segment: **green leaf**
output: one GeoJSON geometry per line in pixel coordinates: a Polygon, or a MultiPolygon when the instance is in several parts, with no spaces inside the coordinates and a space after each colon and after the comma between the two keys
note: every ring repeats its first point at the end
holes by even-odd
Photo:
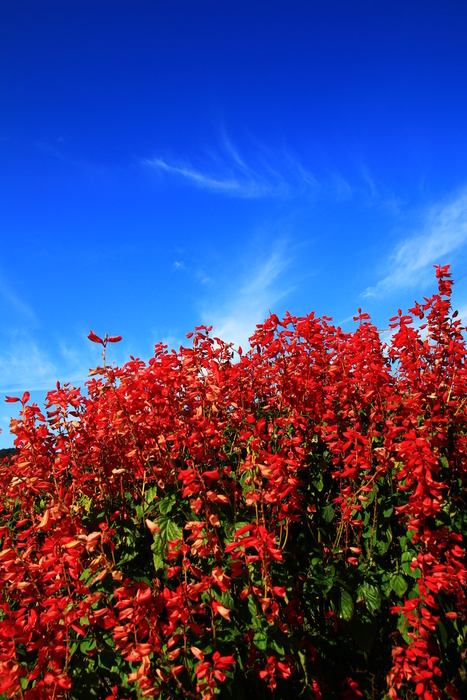
{"type": "Polygon", "coordinates": [[[255,645],[258,650],[262,651],[266,651],[267,647],[267,636],[264,632],[260,631],[262,632],[257,632],[254,636],[253,640],[255,645]]]}
{"type": "Polygon", "coordinates": [[[164,548],[162,538],[159,533],[155,533],[154,537],[154,541],[150,548],[153,552],[153,557],[154,567],[156,572],[164,568],[164,548]]]}
{"type": "Polygon", "coordinates": [[[136,513],[136,516],[138,520],[142,520],[144,515],[144,511],[142,506],[138,505],[137,505],[135,509],[136,513]]]}
{"type": "Polygon", "coordinates": [[[399,598],[402,598],[406,591],[408,586],[404,578],[401,574],[396,574],[391,577],[390,582],[391,589],[394,591],[399,598]]]}
{"type": "Polygon", "coordinates": [[[232,596],[229,591],[226,591],[222,593],[222,594],[219,598],[219,602],[223,605],[230,610],[234,610],[235,605],[234,600],[232,596]]]}
{"type": "Polygon", "coordinates": [[[85,654],[89,651],[91,651],[96,648],[97,644],[96,640],[94,639],[88,640],[90,639],[85,639],[84,641],[80,643],[80,649],[81,653],[85,654]]]}
{"type": "Polygon", "coordinates": [[[438,623],[438,633],[443,649],[446,650],[448,643],[448,636],[447,631],[444,625],[440,620],[438,623]]]}
{"type": "Polygon", "coordinates": [[[148,505],[153,502],[153,501],[157,495],[158,487],[159,486],[155,485],[149,488],[148,488],[145,494],[145,501],[148,505]]]}
{"type": "Polygon", "coordinates": [[[135,547],[134,549],[126,551],[119,559],[119,565],[132,561],[138,556],[138,551],[135,547]]]}
{"type": "Polygon", "coordinates": [[[316,574],[316,585],[319,589],[322,594],[325,595],[331,590],[334,584],[335,571],[335,567],[332,565],[322,571],[316,574]]]}
{"type": "Polygon", "coordinates": [[[256,628],[260,626],[257,607],[255,601],[251,595],[249,595],[247,600],[248,602],[248,609],[250,613],[251,617],[251,623],[254,628],[256,628]]]}
{"type": "Polygon", "coordinates": [[[352,619],[354,612],[354,603],[352,597],[350,593],[343,588],[341,592],[340,605],[339,616],[346,621],[350,621],[352,619]]]}
{"type": "Polygon", "coordinates": [[[285,649],[283,645],[279,643],[276,639],[271,639],[269,645],[270,648],[278,654],[280,658],[283,658],[285,654],[285,649]]]}
{"type": "Polygon", "coordinates": [[[175,494],[170,494],[170,495],[158,502],[160,514],[162,515],[166,515],[171,512],[172,509],[175,504],[176,500],[175,494]]]}
{"type": "Polygon", "coordinates": [[[91,572],[89,568],[85,568],[80,575],[79,580],[85,582],[86,584],[91,575],[91,572]]]}
{"type": "Polygon", "coordinates": [[[392,530],[388,524],[386,530],[379,532],[379,538],[376,540],[375,545],[376,552],[382,557],[388,550],[392,542],[392,530]]]}
{"type": "Polygon", "coordinates": [[[317,480],[312,481],[312,483],[315,488],[318,492],[321,492],[322,491],[324,486],[323,481],[321,473],[319,477],[317,480]]]}
{"type": "Polygon", "coordinates": [[[248,521],[237,521],[235,524],[235,533],[241,528],[251,523],[248,521]]]}
{"type": "Polygon", "coordinates": [[[172,540],[181,539],[183,534],[182,530],[175,522],[171,520],[166,516],[161,516],[158,521],[159,526],[161,530],[161,535],[164,545],[167,545],[167,542],[172,540]]]}
{"type": "Polygon", "coordinates": [[[421,572],[419,567],[413,570],[411,568],[411,563],[414,558],[416,558],[416,554],[414,550],[409,550],[402,553],[401,560],[401,567],[403,572],[413,578],[417,579],[421,577],[421,572]]]}
{"type": "Polygon", "coordinates": [[[178,539],[182,539],[183,535],[182,529],[173,521],[169,519],[167,526],[167,541],[175,540],[178,539]]]}
{"type": "Polygon", "coordinates": [[[438,527],[445,526],[449,526],[451,523],[451,517],[449,513],[442,510],[437,514],[436,521],[436,526],[438,527]]]}
{"type": "Polygon", "coordinates": [[[411,628],[407,622],[405,617],[403,614],[399,614],[398,617],[398,624],[397,622],[398,629],[402,636],[405,642],[410,645],[411,643],[411,639],[407,633],[411,628]]]}
{"type": "Polygon", "coordinates": [[[326,504],[322,509],[321,513],[322,517],[325,522],[329,523],[333,520],[335,512],[333,507],[329,504],[326,504]]]}
{"type": "Polygon", "coordinates": [[[364,602],[367,609],[370,614],[373,614],[380,609],[381,603],[381,594],[379,589],[377,586],[364,582],[357,590],[357,594],[364,602]]]}

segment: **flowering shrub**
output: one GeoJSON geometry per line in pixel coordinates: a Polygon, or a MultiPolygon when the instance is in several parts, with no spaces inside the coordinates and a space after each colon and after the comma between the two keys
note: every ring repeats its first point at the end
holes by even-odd
{"type": "Polygon", "coordinates": [[[359,311],[357,330],[347,334],[324,318],[271,315],[250,338],[252,350],[234,363],[232,346],[209,336],[209,328],[197,327],[192,347],[170,352],[160,343],[148,365],[134,358],[121,369],[105,365],[105,347],[120,338],[88,336],[103,347],[103,365],[91,371],[87,397],[67,384],[48,393],[46,418],[25,393],[20,418],[11,422],[17,455],[0,463],[0,696],[30,700],[42,698],[262,698],[455,698],[467,697],[467,618],[464,538],[467,530],[466,347],[450,305],[451,283],[448,267],[437,267],[438,294],[391,320],[392,340],[386,349],[368,316],[359,311]],[[418,330],[411,323],[426,318],[418,330]]]}

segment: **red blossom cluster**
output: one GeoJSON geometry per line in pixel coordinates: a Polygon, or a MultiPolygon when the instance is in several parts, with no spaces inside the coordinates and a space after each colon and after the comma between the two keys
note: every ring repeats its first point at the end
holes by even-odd
{"type": "Polygon", "coordinates": [[[234,360],[233,346],[209,335],[211,328],[197,327],[192,347],[170,352],[160,343],[148,365],[134,357],[122,369],[105,365],[105,346],[121,338],[90,334],[88,339],[103,346],[103,365],[91,371],[87,396],[67,384],[47,393],[46,417],[25,393],[19,418],[11,422],[17,454],[0,465],[0,692],[7,698],[129,698],[300,697],[460,699],[467,690],[467,570],[465,564],[467,435],[466,422],[467,378],[465,341],[450,304],[452,282],[448,267],[437,267],[438,294],[391,320],[391,345],[385,346],[368,316],[359,310],[357,330],[346,334],[326,317],[269,317],[250,338],[251,352],[234,360]]]}

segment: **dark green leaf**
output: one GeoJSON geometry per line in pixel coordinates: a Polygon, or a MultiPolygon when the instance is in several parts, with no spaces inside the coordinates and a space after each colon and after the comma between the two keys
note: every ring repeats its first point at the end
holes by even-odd
{"type": "Polygon", "coordinates": [[[439,638],[440,638],[443,649],[446,650],[448,643],[448,635],[446,629],[444,625],[440,620],[438,623],[438,628],[439,638]]]}
{"type": "Polygon", "coordinates": [[[321,513],[322,517],[325,522],[329,523],[333,520],[335,512],[333,507],[329,504],[326,504],[322,509],[321,513]]]}
{"type": "Polygon", "coordinates": [[[381,556],[385,554],[388,550],[391,544],[392,540],[392,531],[390,526],[388,525],[386,529],[380,532],[378,538],[375,543],[375,549],[377,553],[381,556]]]}
{"type": "Polygon", "coordinates": [[[263,632],[257,632],[254,636],[253,640],[255,645],[258,650],[262,651],[266,651],[267,647],[267,635],[263,632]]]}
{"type": "Polygon", "coordinates": [[[80,649],[81,653],[85,654],[89,651],[91,651],[96,648],[97,644],[96,640],[94,639],[88,640],[90,639],[85,639],[84,641],[80,643],[80,649]]]}
{"type": "Polygon", "coordinates": [[[171,494],[157,503],[158,504],[161,515],[166,515],[171,512],[176,500],[175,494],[171,494]]]}
{"type": "Polygon", "coordinates": [[[138,520],[142,520],[144,513],[143,507],[139,505],[137,505],[135,509],[136,513],[136,516],[138,520]]]}
{"type": "Polygon", "coordinates": [[[232,596],[229,591],[226,591],[222,593],[222,594],[218,599],[220,603],[230,610],[233,610],[235,605],[234,600],[232,596]]]}
{"type": "Polygon", "coordinates": [[[400,598],[402,598],[406,591],[408,586],[404,578],[401,574],[396,574],[391,577],[390,581],[390,585],[392,589],[396,594],[400,598]]]}
{"type": "Polygon", "coordinates": [[[178,539],[182,539],[183,535],[182,529],[173,521],[169,519],[167,526],[167,541],[175,540],[178,539]]]}
{"type": "Polygon", "coordinates": [[[182,530],[175,522],[171,520],[166,516],[162,516],[158,519],[158,523],[161,530],[161,535],[164,545],[167,545],[167,542],[172,540],[181,539],[182,537],[182,530]]]}
{"type": "Polygon", "coordinates": [[[363,600],[367,609],[370,614],[373,614],[380,609],[381,603],[381,596],[379,588],[375,585],[364,582],[357,590],[357,596],[363,600]]]}
{"type": "Polygon", "coordinates": [[[153,502],[153,501],[157,495],[158,487],[159,486],[155,485],[149,488],[148,488],[145,494],[145,501],[148,505],[153,502]]]}
{"type": "Polygon", "coordinates": [[[318,492],[320,492],[322,491],[324,486],[323,481],[321,473],[318,479],[313,481],[313,485],[318,492]]]}
{"type": "Polygon", "coordinates": [[[409,550],[402,553],[401,560],[401,567],[403,572],[411,577],[416,579],[420,578],[421,573],[419,568],[412,570],[411,565],[412,559],[416,558],[416,554],[414,550],[409,550]]]}
{"type": "Polygon", "coordinates": [[[402,636],[402,637],[407,644],[411,644],[411,639],[406,632],[410,631],[410,625],[407,624],[405,616],[403,614],[399,614],[398,617],[398,624],[397,622],[398,629],[402,636]]]}
{"type": "Polygon", "coordinates": [[[354,603],[352,597],[349,592],[342,588],[341,594],[340,605],[340,609],[339,613],[340,617],[346,621],[350,621],[352,619],[354,611],[354,603]]]}
{"type": "Polygon", "coordinates": [[[284,646],[277,641],[277,640],[273,638],[273,639],[270,640],[269,647],[278,654],[280,658],[283,658],[285,651],[284,646]]]}
{"type": "Polygon", "coordinates": [[[164,568],[164,548],[162,538],[159,533],[155,533],[154,537],[154,541],[150,549],[153,551],[153,557],[154,567],[156,572],[164,568]]]}
{"type": "Polygon", "coordinates": [[[249,595],[247,601],[248,599],[248,607],[251,617],[251,623],[254,628],[256,628],[260,625],[258,616],[258,612],[257,607],[255,601],[251,595],[249,595]]]}

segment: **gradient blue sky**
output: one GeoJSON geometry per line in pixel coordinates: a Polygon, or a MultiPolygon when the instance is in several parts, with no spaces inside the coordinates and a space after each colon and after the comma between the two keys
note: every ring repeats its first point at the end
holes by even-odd
{"type": "Polygon", "coordinates": [[[212,324],[217,335],[242,346],[268,312],[329,315],[345,330],[353,329],[352,317],[360,306],[385,330],[389,317],[435,291],[434,263],[451,264],[455,280],[454,303],[467,323],[467,4],[459,0],[382,2],[239,0],[78,0],[2,0],[0,16],[0,448],[14,444],[7,425],[18,405],[3,403],[4,394],[20,395],[27,389],[40,406],[57,379],[82,385],[99,359],[99,348],[85,339],[90,330],[124,336],[110,356],[120,365],[132,355],[148,361],[158,340],[178,349],[196,324],[212,324]]]}

